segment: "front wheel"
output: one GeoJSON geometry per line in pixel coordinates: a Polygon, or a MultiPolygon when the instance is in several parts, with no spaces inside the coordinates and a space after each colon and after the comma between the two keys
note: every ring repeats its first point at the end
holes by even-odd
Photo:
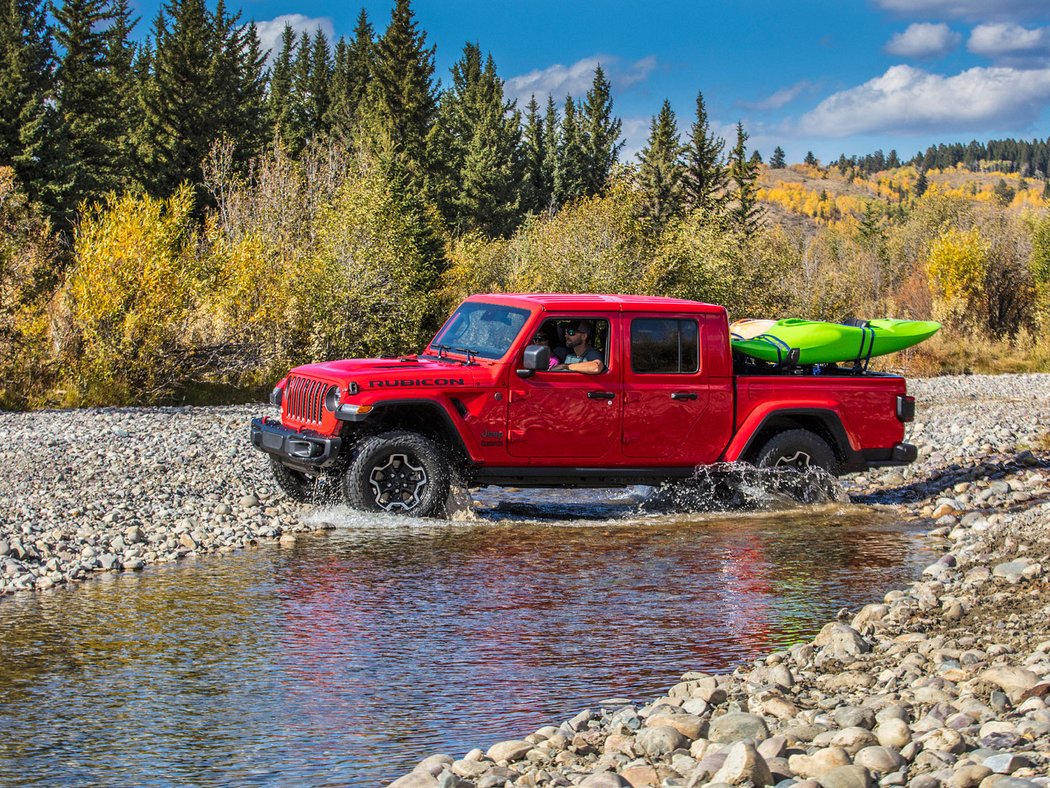
{"type": "Polygon", "coordinates": [[[437,515],[441,513],[449,492],[450,478],[448,461],[441,449],[429,439],[416,433],[405,431],[392,431],[362,440],[343,478],[343,490],[348,504],[355,509],[386,512],[424,517],[437,515]]]}

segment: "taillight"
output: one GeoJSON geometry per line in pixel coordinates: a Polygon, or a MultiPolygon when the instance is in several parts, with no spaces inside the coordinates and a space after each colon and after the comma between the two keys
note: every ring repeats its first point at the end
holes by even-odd
{"type": "Polygon", "coordinates": [[[897,395],[896,400],[896,415],[899,421],[907,423],[914,419],[915,411],[915,401],[914,397],[906,395],[897,395]]]}

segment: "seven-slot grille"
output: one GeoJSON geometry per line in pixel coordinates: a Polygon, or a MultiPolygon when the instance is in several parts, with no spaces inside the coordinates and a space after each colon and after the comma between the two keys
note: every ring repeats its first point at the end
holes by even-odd
{"type": "Polygon", "coordinates": [[[287,385],[285,397],[287,414],[290,418],[300,422],[321,425],[325,395],[331,384],[324,382],[295,376],[291,376],[287,385]]]}

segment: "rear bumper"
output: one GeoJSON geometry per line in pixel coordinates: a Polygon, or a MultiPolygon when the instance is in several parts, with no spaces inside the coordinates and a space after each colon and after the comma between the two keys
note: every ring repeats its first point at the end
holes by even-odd
{"type": "Polygon", "coordinates": [[[917,460],[918,452],[916,445],[904,443],[899,443],[888,449],[881,449],[865,450],[863,453],[866,465],[870,468],[907,465],[917,460]]]}
{"type": "Polygon", "coordinates": [[[321,468],[333,464],[338,458],[342,442],[340,438],[297,432],[265,418],[254,418],[251,423],[251,440],[255,447],[280,459],[288,465],[309,468],[321,468]]]}

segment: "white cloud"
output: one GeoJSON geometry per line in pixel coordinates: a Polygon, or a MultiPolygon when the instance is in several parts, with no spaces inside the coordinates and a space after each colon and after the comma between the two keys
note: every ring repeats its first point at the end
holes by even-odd
{"type": "Polygon", "coordinates": [[[644,81],[657,66],[657,60],[653,55],[625,65],[618,57],[597,55],[582,59],[568,66],[557,64],[508,79],[504,87],[508,95],[526,103],[533,94],[538,97],[550,95],[559,100],[569,93],[577,98],[581,97],[591,88],[596,67],[601,65],[613,88],[626,88],[644,81]]]}
{"type": "Polygon", "coordinates": [[[1022,17],[1032,17],[1045,16],[1047,9],[1046,0],[875,0],[875,5],[885,10],[906,15],[925,17],[941,17],[975,19],[996,19],[1007,20],[1022,17]]]}
{"type": "Polygon", "coordinates": [[[1003,23],[977,25],[971,33],[967,46],[972,53],[992,58],[1000,62],[1022,64],[1028,61],[1035,63],[1050,57],[1050,28],[1039,28],[1029,29],[1015,24],[1003,23]]]}
{"type": "Polygon", "coordinates": [[[1050,103],[1050,68],[1026,70],[1001,67],[973,68],[953,76],[943,76],[904,65],[890,67],[884,74],[861,85],[832,95],[800,118],[796,129],[803,134],[822,137],[843,137],[862,133],[937,131],[935,132],[1013,129],[1031,124],[1050,103]]]}
{"type": "Polygon", "coordinates": [[[312,37],[319,28],[331,42],[334,37],[334,26],[332,20],[327,17],[311,18],[301,14],[286,14],[267,21],[256,22],[257,29],[263,52],[270,51],[269,57],[274,57],[279,51],[284,30],[286,25],[290,25],[298,36],[307,31],[312,37]]]}
{"type": "Polygon", "coordinates": [[[739,102],[740,106],[750,109],[763,110],[769,110],[778,109],[793,101],[805,90],[812,86],[808,81],[801,81],[789,87],[778,90],[766,98],[756,102],[739,102]]]}
{"type": "Polygon", "coordinates": [[[961,34],[951,30],[946,24],[915,23],[910,25],[904,32],[895,34],[884,48],[891,54],[907,57],[923,58],[943,56],[956,47],[961,39],[961,34]]]}

